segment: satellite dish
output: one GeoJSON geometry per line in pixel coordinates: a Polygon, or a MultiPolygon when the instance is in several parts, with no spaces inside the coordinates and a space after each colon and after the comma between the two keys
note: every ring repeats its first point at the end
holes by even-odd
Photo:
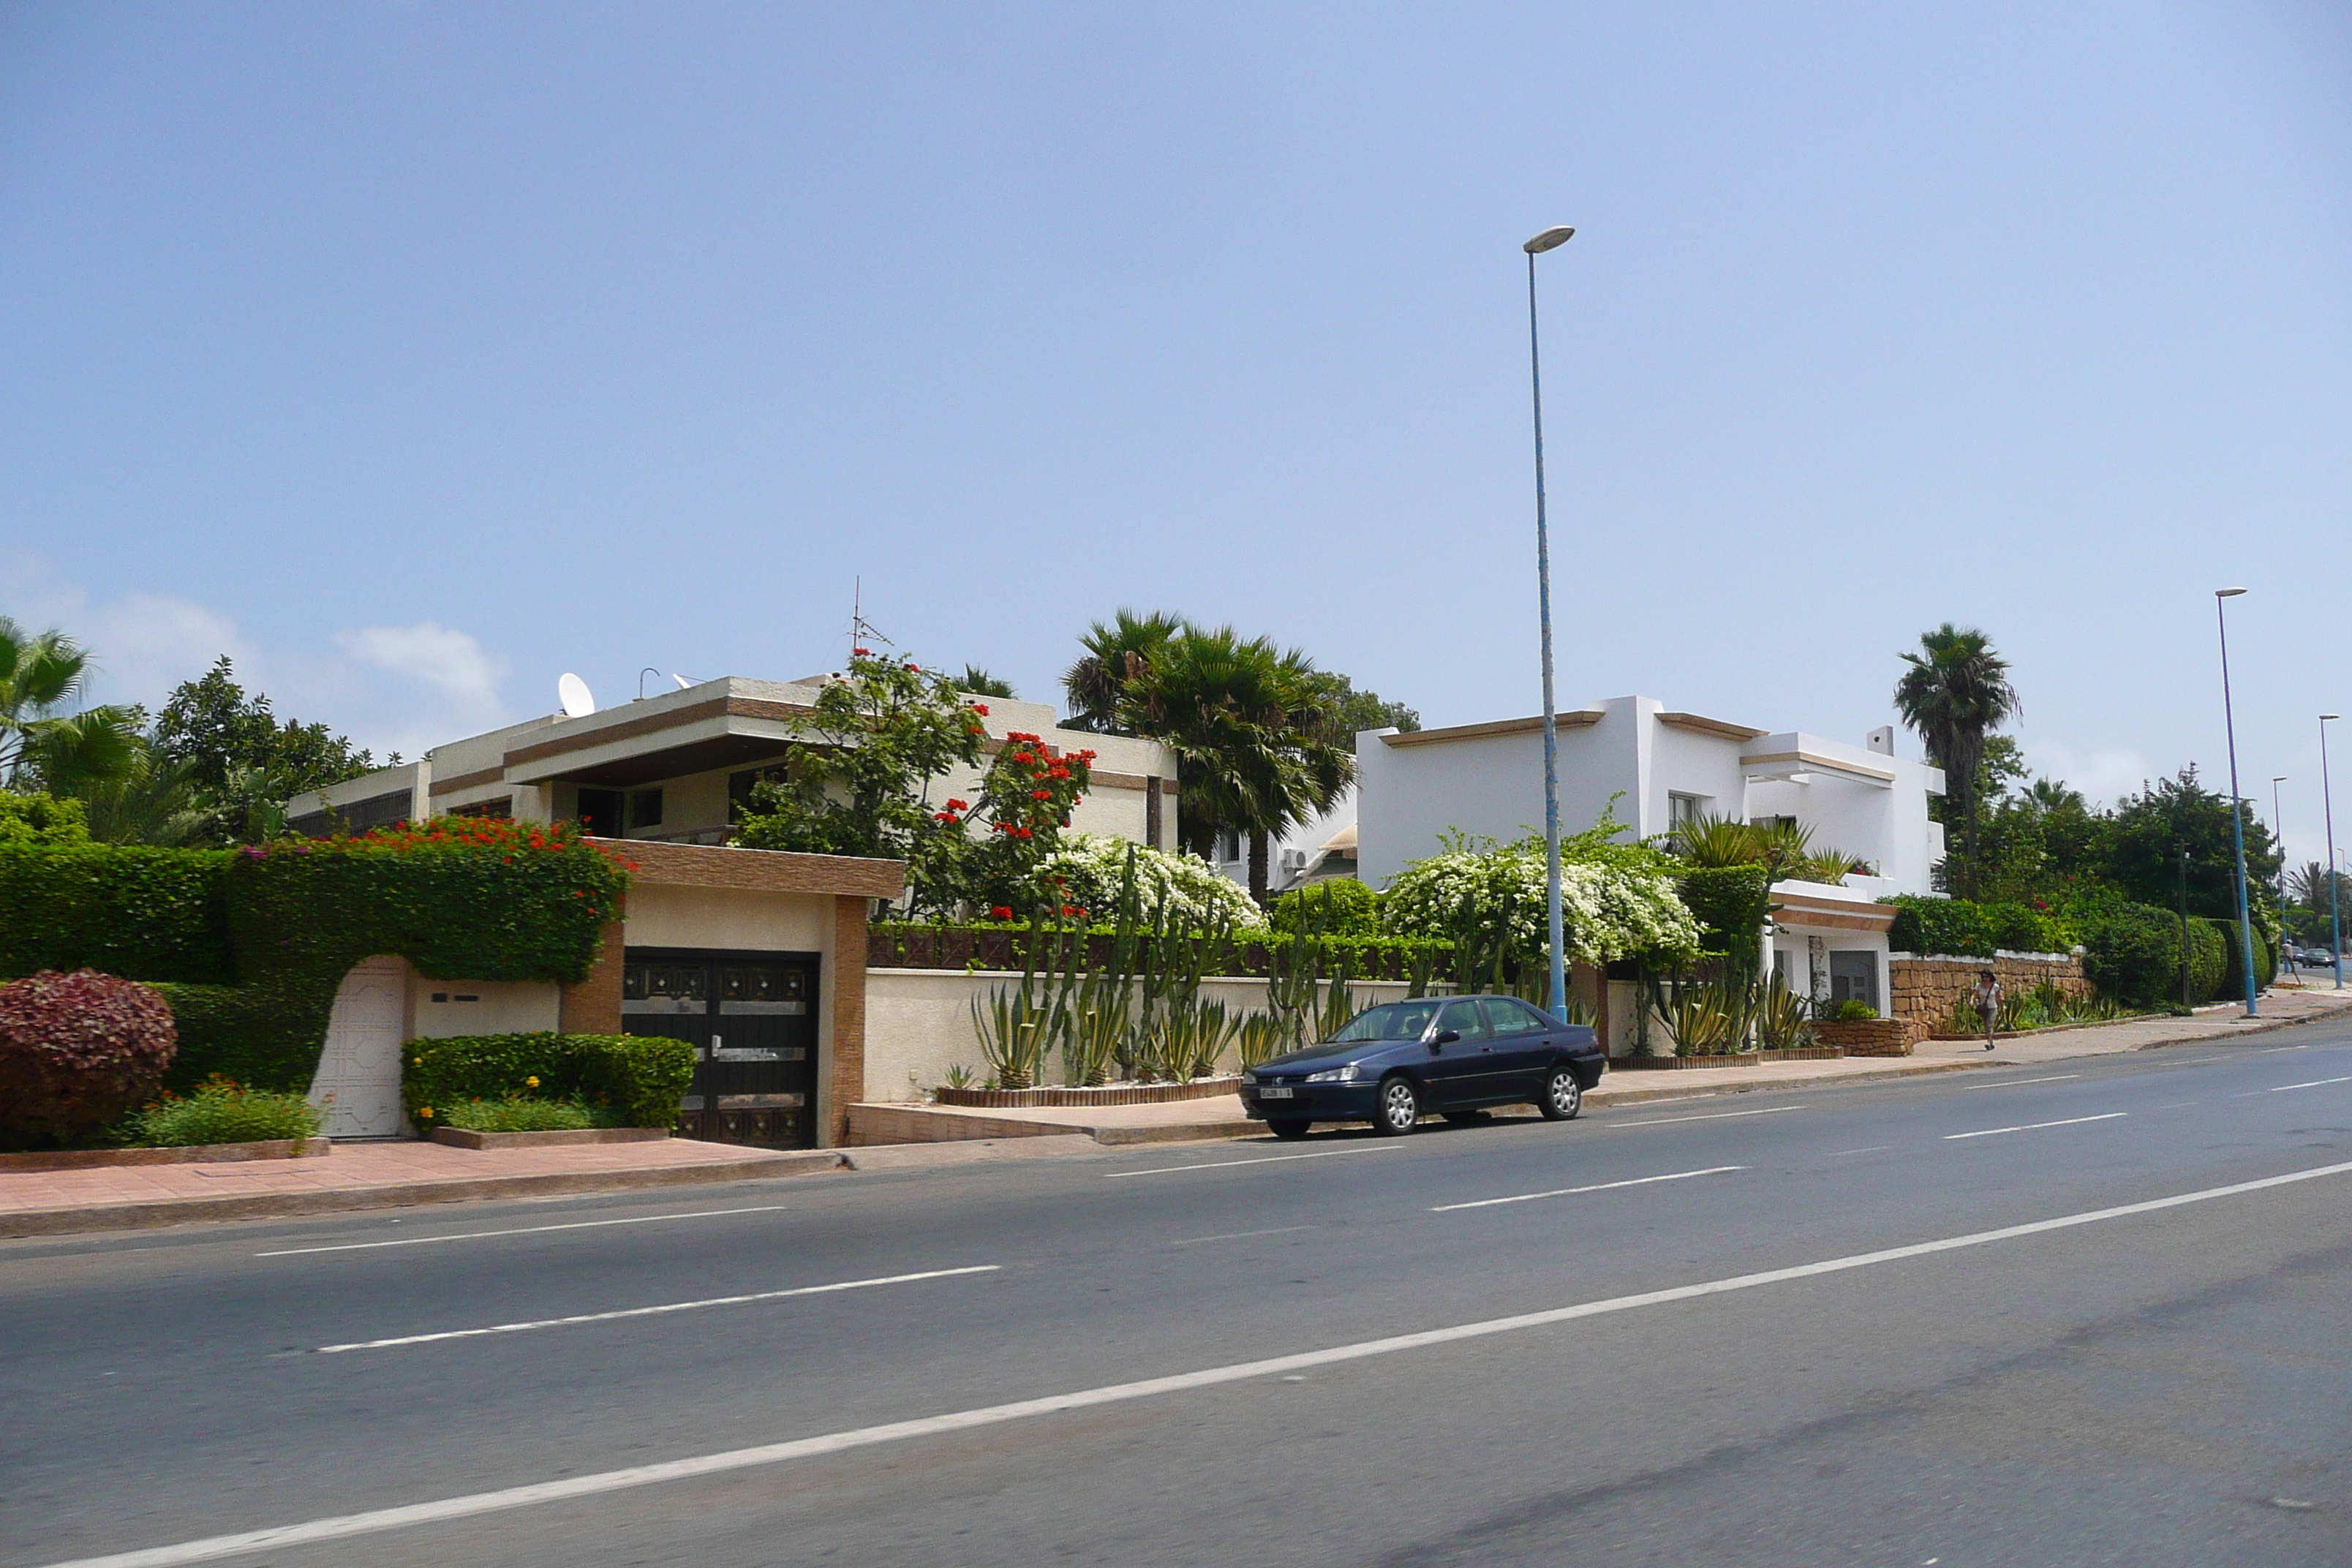
{"type": "Polygon", "coordinates": [[[672,679],[680,689],[690,689],[695,683],[690,678],[673,672],[672,679]]]}
{"type": "Polygon", "coordinates": [[[585,682],[576,674],[566,672],[559,679],[559,694],[562,710],[567,718],[580,718],[591,715],[596,711],[594,700],[585,682]]]}

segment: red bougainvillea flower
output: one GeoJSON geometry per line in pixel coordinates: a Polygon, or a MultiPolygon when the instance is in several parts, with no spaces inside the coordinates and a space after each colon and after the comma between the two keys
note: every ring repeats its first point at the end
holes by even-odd
{"type": "Polygon", "coordinates": [[[853,654],[856,657],[870,657],[870,649],[864,647],[853,647],[853,654]]]}
{"type": "Polygon", "coordinates": [[[992,907],[991,910],[991,918],[1000,920],[1009,920],[1013,918],[1013,911],[1009,906],[998,905],[992,907]]]}
{"type": "Polygon", "coordinates": [[[960,798],[950,798],[945,805],[948,810],[957,812],[964,812],[970,809],[969,803],[960,798]]]}
{"type": "Polygon", "coordinates": [[[984,703],[974,702],[970,705],[971,710],[984,717],[990,713],[990,707],[984,703]]]}
{"type": "Polygon", "coordinates": [[[1052,798],[1052,792],[1045,789],[1039,789],[1032,792],[1032,798],[1040,801],[1045,801],[1052,798]]]}

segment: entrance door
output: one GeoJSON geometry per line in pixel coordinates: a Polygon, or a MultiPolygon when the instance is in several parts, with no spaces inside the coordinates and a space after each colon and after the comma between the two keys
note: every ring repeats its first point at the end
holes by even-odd
{"type": "Polygon", "coordinates": [[[685,1039],[697,1049],[696,1077],[680,1107],[677,1134],[709,1141],[776,1147],[813,1147],[815,1140],[815,1021],[811,1005],[816,992],[816,957],[631,949],[625,956],[622,1010],[626,1032],[685,1039]]]}
{"type": "Polygon", "coordinates": [[[1874,952],[1833,951],[1829,955],[1832,1002],[1862,1001],[1879,1012],[1876,955],[1874,952]]]}
{"type": "Polygon", "coordinates": [[[399,957],[381,956],[362,961],[343,978],[333,1001],[319,1067],[309,1094],[310,1103],[327,1109],[326,1134],[337,1138],[393,1138],[402,1133],[401,1049],[405,1033],[408,967],[399,957]]]}

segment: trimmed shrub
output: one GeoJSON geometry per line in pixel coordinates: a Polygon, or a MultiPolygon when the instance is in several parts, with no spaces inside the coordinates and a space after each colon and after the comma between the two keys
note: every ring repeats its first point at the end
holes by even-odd
{"type": "Polygon", "coordinates": [[[448,1109],[472,1101],[499,1101],[513,1097],[546,1101],[577,1101],[594,1110],[609,1111],[619,1125],[666,1129],[677,1122],[680,1100],[692,1081],[695,1052],[686,1041],[654,1036],[530,1033],[411,1040],[404,1047],[403,1094],[409,1115],[425,1131],[446,1123],[448,1109]]]}
{"type": "MultiPolygon", "coordinates": [[[[2239,923],[2233,920],[2216,920],[2210,922],[2221,936],[2224,949],[2225,972],[2216,994],[2222,999],[2242,999],[2245,994],[2244,963],[2245,949],[2241,938],[2239,923]]],[[[2276,950],[2258,927],[2252,935],[2256,990],[2269,984],[2277,972],[2276,950]]]]}
{"type": "Polygon", "coordinates": [[[58,799],[44,794],[24,794],[0,790],[0,845],[21,844],[47,847],[78,846],[89,844],[84,803],[72,798],[58,799]]]}
{"type": "Polygon", "coordinates": [[[2072,946],[2059,928],[2059,923],[2028,905],[2016,902],[1990,902],[1980,907],[1995,949],[2026,952],[2063,952],[2072,946]]]}
{"type": "Polygon", "coordinates": [[[620,1124],[614,1114],[576,1100],[544,1100],[511,1094],[502,1099],[462,1100],[445,1108],[436,1107],[436,1124],[482,1132],[515,1132],[583,1130],[620,1124]]]}
{"type": "Polygon", "coordinates": [[[2178,917],[2147,905],[2123,904],[2107,907],[2086,918],[2082,933],[2084,973],[2101,995],[2139,1005],[2157,1003],[2178,995],[2180,957],[2178,917]]]}
{"type": "Polygon", "coordinates": [[[1990,957],[1996,947],[1994,928],[1982,907],[1969,900],[1900,894],[1887,900],[1899,910],[1888,934],[1891,950],[1916,954],[1990,957]]]}
{"type": "MultiPolygon", "coordinates": [[[[877,921],[868,926],[867,963],[875,968],[1021,971],[1024,967],[1031,927],[1009,923],[960,924],[877,921]]],[[[1413,973],[1416,959],[1433,959],[1437,976],[1447,974],[1454,944],[1444,939],[1386,936],[1325,936],[1316,944],[1335,962],[1344,954],[1351,979],[1406,979],[1413,973]]],[[[1270,947],[1263,931],[1234,932],[1222,950],[1205,959],[1202,973],[1222,976],[1263,976],[1270,965],[1270,947]]],[[[1097,965],[1108,961],[1115,938],[1113,928],[1097,923],[1088,928],[1087,963],[1097,965]]],[[[1050,952],[1055,936],[1048,927],[1045,950],[1050,952]]],[[[1286,945],[1291,938],[1276,938],[1276,945],[1286,945]]]]}
{"type": "Polygon", "coordinates": [[[1293,934],[1317,927],[1328,935],[1378,936],[1381,931],[1381,899],[1379,893],[1353,878],[1337,878],[1300,887],[1274,900],[1268,914],[1276,931],[1293,934]]]}
{"type": "Polygon", "coordinates": [[[171,1009],[152,988],[83,969],[71,973],[44,972],[0,987],[0,1131],[37,1144],[68,1142],[110,1125],[154,1095],[173,1056],[176,1039],[171,1009]]]}
{"type": "Polygon", "coordinates": [[[310,1105],[302,1094],[249,1089],[224,1078],[213,1078],[184,1096],[170,1093],[131,1116],[120,1131],[120,1142],[137,1147],[174,1147],[310,1138],[318,1133],[325,1120],[324,1110],[310,1105]]]}
{"type": "Polygon", "coordinates": [[[144,981],[224,984],[234,978],[225,902],[228,852],[91,845],[52,847],[0,838],[0,976],[89,967],[144,981]]]}
{"type": "Polygon", "coordinates": [[[1769,874],[1762,866],[1745,865],[1716,868],[1690,868],[1677,873],[1676,893],[1701,926],[1703,952],[1727,956],[1738,973],[1752,976],[1761,960],[1762,931],[1769,910],[1769,874]]]}
{"type": "Polygon", "coordinates": [[[2230,969],[2224,939],[2211,921],[2202,917],[2190,917],[2187,923],[2189,935],[2189,993],[2192,1005],[2209,1002],[2218,995],[2230,969]]]}

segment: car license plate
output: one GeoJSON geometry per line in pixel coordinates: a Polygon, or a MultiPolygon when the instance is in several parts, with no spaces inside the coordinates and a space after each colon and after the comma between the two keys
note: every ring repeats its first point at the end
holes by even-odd
{"type": "Polygon", "coordinates": [[[1291,1086],[1262,1086],[1258,1090],[1260,1100],[1286,1100],[1294,1098],[1295,1092],[1291,1086]]]}

